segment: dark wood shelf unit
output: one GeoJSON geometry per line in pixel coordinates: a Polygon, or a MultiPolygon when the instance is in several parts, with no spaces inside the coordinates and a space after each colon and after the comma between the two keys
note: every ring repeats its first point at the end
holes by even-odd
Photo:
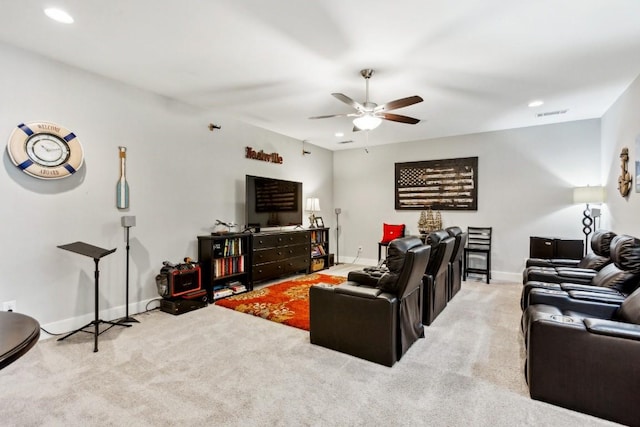
{"type": "Polygon", "coordinates": [[[316,229],[309,229],[311,246],[311,255],[310,272],[313,272],[328,269],[330,265],[329,260],[330,256],[329,251],[329,228],[314,228],[316,229]]]}
{"type": "Polygon", "coordinates": [[[234,282],[239,282],[246,287],[245,292],[252,290],[251,269],[251,235],[246,233],[228,233],[219,235],[198,236],[198,259],[202,272],[202,285],[207,291],[207,296],[210,303],[219,298],[214,298],[214,290],[227,287],[234,282]]]}

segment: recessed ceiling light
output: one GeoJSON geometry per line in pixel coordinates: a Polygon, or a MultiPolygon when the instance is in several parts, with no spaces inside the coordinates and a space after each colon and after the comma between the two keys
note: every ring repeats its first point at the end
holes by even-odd
{"type": "Polygon", "coordinates": [[[61,23],[70,24],[74,22],[73,17],[66,12],[60,9],[54,8],[48,8],[43,11],[48,17],[56,21],[61,23]]]}
{"type": "Polygon", "coordinates": [[[343,137],[344,135],[344,133],[342,132],[336,132],[335,135],[335,137],[343,137]]]}
{"type": "Polygon", "coordinates": [[[533,100],[535,101],[531,101],[528,105],[530,107],[538,107],[544,104],[545,103],[541,100],[533,100]]]}

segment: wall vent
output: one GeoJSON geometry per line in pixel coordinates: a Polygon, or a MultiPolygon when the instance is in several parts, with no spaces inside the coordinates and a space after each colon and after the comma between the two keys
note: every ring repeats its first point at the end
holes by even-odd
{"type": "Polygon", "coordinates": [[[536,114],[537,117],[544,117],[548,116],[559,115],[564,114],[568,112],[568,109],[563,109],[565,110],[560,110],[552,111],[541,113],[536,114]]]}

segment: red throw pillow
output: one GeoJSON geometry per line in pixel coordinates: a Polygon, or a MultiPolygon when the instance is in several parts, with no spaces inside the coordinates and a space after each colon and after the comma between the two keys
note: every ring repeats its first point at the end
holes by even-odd
{"type": "Polygon", "coordinates": [[[404,237],[404,233],[405,225],[403,224],[399,225],[395,225],[383,223],[383,235],[380,243],[388,243],[393,240],[400,237],[404,237]]]}

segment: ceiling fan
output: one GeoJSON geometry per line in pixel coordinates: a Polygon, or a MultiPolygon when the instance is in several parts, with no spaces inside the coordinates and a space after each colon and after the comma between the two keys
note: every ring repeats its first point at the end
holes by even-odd
{"type": "Polygon", "coordinates": [[[341,93],[332,93],[333,96],[339,100],[354,108],[357,112],[345,114],[336,114],[310,117],[310,119],[319,119],[337,117],[355,117],[353,121],[354,126],[353,131],[368,130],[373,130],[381,124],[382,120],[386,120],[409,124],[417,124],[421,120],[411,117],[390,113],[388,111],[405,107],[424,101],[421,97],[417,95],[396,100],[379,105],[369,101],[369,80],[374,73],[374,69],[364,69],[359,72],[364,77],[366,84],[366,97],[364,103],[360,103],[341,93]]]}

